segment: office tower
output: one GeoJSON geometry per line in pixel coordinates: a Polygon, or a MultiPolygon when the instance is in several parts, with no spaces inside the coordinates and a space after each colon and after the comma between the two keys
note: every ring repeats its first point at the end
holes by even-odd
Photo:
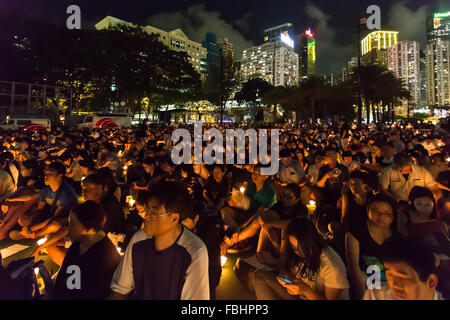
{"type": "Polygon", "coordinates": [[[202,46],[207,50],[206,61],[206,70],[207,68],[206,77],[206,83],[210,85],[214,85],[219,81],[220,73],[220,63],[219,46],[217,40],[216,34],[211,32],[207,32],[205,40],[202,42],[202,46]]]}
{"type": "Polygon", "coordinates": [[[388,48],[394,45],[398,42],[398,31],[384,31],[380,30],[369,33],[361,42],[361,65],[377,65],[388,68],[388,48]]]}
{"type": "Polygon", "coordinates": [[[445,40],[450,40],[450,11],[447,12],[435,13],[431,16],[427,18],[427,40],[429,41],[433,39],[439,38],[445,40]]]}
{"type": "Polygon", "coordinates": [[[272,42],[276,41],[291,42],[292,40],[292,47],[294,46],[293,43],[293,27],[292,23],[287,23],[282,25],[281,25],[264,30],[264,42],[272,42]]]}
{"type": "Polygon", "coordinates": [[[220,77],[223,79],[233,79],[235,76],[234,45],[226,38],[219,40],[219,46],[220,68],[220,77]]]}
{"type": "Polygon", "coordinates": [[[309,28],[303,33],[298,35],[295,50],[299,55],[299,77],[300,81],[316,73],[316,42],[313,34],[309,28]]]}

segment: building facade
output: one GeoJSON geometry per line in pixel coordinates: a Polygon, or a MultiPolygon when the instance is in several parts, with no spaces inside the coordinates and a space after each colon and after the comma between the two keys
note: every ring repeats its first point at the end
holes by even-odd
{"type": "Polygon", "coordinates": [[[254,77],[259,77],[265,80],[275,86],[285,85],[292,86],[298,84],[298,56],[291,47],[280,41],[273,42],[267,42],[259,46],[254,46],[243,51],[241,63],[241,82],[245,82],[254,77]]]}
{"type": "Polygon", "coordinates": [[[291,23],[287,23],[282,25],[281,25],[270,28],[264,30],[264,42],[268,42],[281,41],[289,39],[293,39],[293,24],[291,23]]]}
{"type": "Polygon", "coordinates": [[[299,77],[300,81],[306,79],[310,76],[316,74],[316,42],[313,34],[309,28],[305,32],[297,36],[297,39],[295,49],[299,56],[299,77]]]}
{"type": "Polygon", "coordinates": [[[425,69],[427,100],[428,107],[450,107],[450,42],[450,12],[443,12],[441,13],[435,13],[427,19],[427,44],[425,50],[425,69]]]}
{"type": "Polygon", "coordinates": [[[380,30],[369,33],[361,42],[361,65],[377,65],[388,68],[388,48],[398,43],[398,31],[384,31],[380,30]]]}
{"type": "MultiPolygon", "coordinates": [[[[411,95],[411,99],[409,103],[410,108],[415,108],[420,107],[420,92],[421,88],[420,69],[420,52],[419,43],[416,41],[399,41],[398,43],[388,48],[388,69],[393,72],[396,77],[402,80],[405,89],[409,91],[411,95]]],[[[407,102],[403,100],[403,104],[401,114],[407,114],[407,102]]]]}
{"type": "MultiPolygon", "coordinates": [[[[186,52],[190,62],[196,71],[200,74],[202,81],[206,81],[207,67],[207,50],[199,43],[192,41],[185,35],[181,29],[177,29],[170,31],[166,31],[147,25],[142,29],[149,34],[155,34],[159,35],[159,40],[168,47],[173,50],[186,52]]],[[[121,25],[138,26],[131,23],[111,16],[107,16],[95,25],[96,30],[102,30],[112,28],[118,25],[123,24],[121,25]]]]}
{"type": "Polygon", "coordinates": [[[220,76],[224,79],[231,79],[235,78],[236,69],[235,68],[235,58],[234,45],[226,38],[219,40],[219,45],[218,43],[219,48],[220,66],[220,76]]]}
{"type": "Polygon", "coordinates": [[[205,48],[207,52],[206,59],[206,70],[207,68],[206,77],[206,83],[210,84],[214,84],[219,81],[220,73],[220,63],[219,46],[217,42],[216,34],[212,33],[213,32],[208,32],[205,39],[202,43],[203,48],[205,48]]]}
{"type": "Polygon", "coordinates": [[[437,38],[433,38],[428,42],[425,51],[425,63],[427,90],[427,104],[431,107],[450,107],[450,41],[437,38]]]}

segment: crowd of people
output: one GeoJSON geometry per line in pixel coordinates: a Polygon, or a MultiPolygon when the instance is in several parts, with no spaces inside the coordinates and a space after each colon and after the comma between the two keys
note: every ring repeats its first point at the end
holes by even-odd
{"type": "MultiPolygon", "coordinates": [[[[448,299],[450,295],[450,244],[449,133],[444,127],[431,125],[418,127],[406,123],[357,126],[343,120],[332,124],[326,122],[315,125],[272,125],[267,127],[280,130],[279,147],[279,172],[271,176],[262,174],[263,164],[174,164],[170,154],[176,142],[171,141],[171,133],[178,128],[186,128],[193,134],[193,125],[144,123],[137,128],[67,129],[59,127],[50,132],[0,131],[0,241],[45,240],[40,242],[32,254],[36,259],[46,254],[60,269],[54,279],[54,286],[47,295],[47,299],[103,299],[202,300],[215,299],[222,272],[221,255],[251,255],[266,267],[251,269],[249,287],[257,299],[330,299],[364,299],[373,300],[396,299],[448,299]],[[80,287],[67,287],[74,267],[80,267],[80,287]],[[119,244],[114,240],[116,235],[123,235],[119,244]]],[[[14,280],[0,264],[0,297],[8,299],[14,289],[14,280]]],[[[241,126],[230,124],[209,124],[202,129],[214,127],[223,131],[241,126]]],[[[212,141],[204,141],[204,149],[212,141]]]]}

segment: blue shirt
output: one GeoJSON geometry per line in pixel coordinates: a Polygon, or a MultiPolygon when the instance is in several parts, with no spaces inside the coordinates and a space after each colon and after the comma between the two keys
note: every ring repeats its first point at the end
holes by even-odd
{"type": "MultiPolygon", "coordinates": [[[[78,199],[76,194],[74,190],[70,185],[63,181],[59,189],[60,193],[55,208],[60,207],[68,208],[70,209],[78,204],[78,199]]],[[[54,202],[58,191],[54,192],[53,191],[50,186],[46,185],[41,192],[40,201],[46,203],[51,206],[54,202]]]]}

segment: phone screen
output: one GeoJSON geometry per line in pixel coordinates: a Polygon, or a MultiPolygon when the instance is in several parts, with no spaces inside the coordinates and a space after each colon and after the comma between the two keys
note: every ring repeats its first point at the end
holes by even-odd
{"type": "Polygon", "coordinates": [[[292,284],[292,281],[289,280],[285,278],[279,277],[280,280],[288,284],[292,284]]]}

